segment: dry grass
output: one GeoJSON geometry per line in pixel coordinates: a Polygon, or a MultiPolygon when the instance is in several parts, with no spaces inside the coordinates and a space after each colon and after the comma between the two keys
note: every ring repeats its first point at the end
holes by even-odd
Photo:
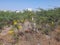
{"type": "MultiPolygon", "coordinates": [[[[54,34],[56,36],[57,31],[54,31],[53,31],[51,36],[43,34],[40,32],[39,33],[35,32],[21,32],[16,34],[16,32],[14,36],[13,34],[11,35],[12,34],[7,34],[4,36],[0,36],[0,45],[4,45],[2,44],[7,45],[60,45],[60,40],[59,42],[54,38],[54,34]]],[[[56,29],[57,30],[58,30],[58,28],[56,29]]],[[[58,32],[59,32],[60,31],[58,31],[58,32]]]]}

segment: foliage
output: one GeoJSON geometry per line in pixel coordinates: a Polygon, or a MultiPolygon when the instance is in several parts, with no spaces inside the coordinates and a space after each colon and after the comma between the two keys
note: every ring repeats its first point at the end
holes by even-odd
{"type": "Polygon", "coordinates": [[[23,12],[19,12],[17,13],[16,11],[12,12],[14,11],[9,11],[3,12],[5,11],[0,11],[0,28],[1,28],[6,25],[12,25],[14,22],[15,24],[20,22],[24,22],[25,19],[27,19],[32,22],[33,22],[35,22],[37,25],[44,24],[42,23],[47,24],[47,23],[51,25],[50,26],[54,25],[54,26],[58,24],[57,22],[59,22],[60,18],[60,8],[48,9],[49,10],[40,9],[39,7],[39,9],[35,11],[23,10],[23,12]],[[34,19],[33,21],[32,20],[32,16],[34,19]],[[38,10],[39,10],[39,11],[38,12],[38,10]]]}

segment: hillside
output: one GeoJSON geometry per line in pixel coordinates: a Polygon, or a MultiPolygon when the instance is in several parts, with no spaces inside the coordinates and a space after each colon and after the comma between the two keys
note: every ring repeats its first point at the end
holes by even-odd
{"type": "Polygon", "coordinates": [[[60,8],[53,8],[55,9],[50,9],[46,10],[42,9],[39,9],[35,11],[33,10],[34,11],[24,10],[23,11],[22,13],[21,11],[17,13],[16,11],[9,11],[3,12],[5,11],[0,11],[0,45],[60,45],[60,8]],[[41,11],[38,11],[39,10],[41,11]]]}

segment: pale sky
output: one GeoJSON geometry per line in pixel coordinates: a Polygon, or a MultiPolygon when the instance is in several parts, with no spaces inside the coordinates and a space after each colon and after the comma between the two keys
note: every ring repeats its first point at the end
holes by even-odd
{"type": "Polygon", "coordinates": [[[22,10],[28,8],[36,9],[37,8],[41,8],[46,9],[51,8],[60,7],[60,0],[0,0],[0,10],[22,10]]]}

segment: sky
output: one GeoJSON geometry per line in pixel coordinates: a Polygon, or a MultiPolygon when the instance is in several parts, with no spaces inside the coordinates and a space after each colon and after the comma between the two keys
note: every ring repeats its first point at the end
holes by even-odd
{"type": "Polygon", "coordinates": [[[28,8],[35,9],[40,8],[47,9],[51,8],[60,7],[60,0],[0,0],[0,10],[22,10],[28,8]]]}

